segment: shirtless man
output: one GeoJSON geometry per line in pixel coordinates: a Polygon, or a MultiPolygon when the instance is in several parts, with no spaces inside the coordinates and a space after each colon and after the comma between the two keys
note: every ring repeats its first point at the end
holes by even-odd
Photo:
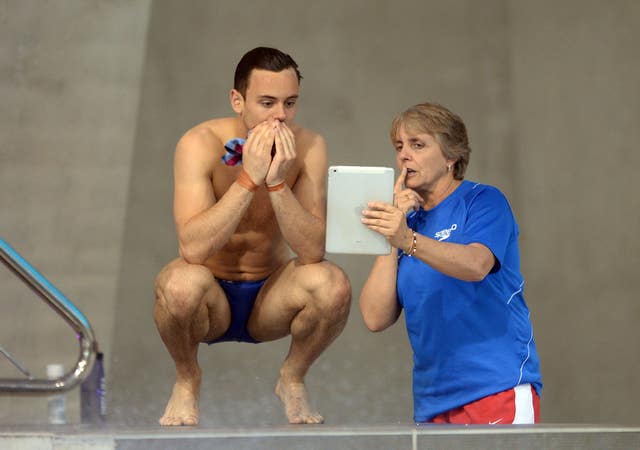
{"type": "Polygon", "coordinates": [[[311,365],[345,327],[350,307],[350,284],[342,269],[324,260],[327,158],[326,144],[321,136],[294,123],[301,77],[294,59],[276,49],[260,47],[246,53],[237,66],[229,101],[237,116],[206,121],[189,130],[178,142],[174,162],[174,216],[179,243],[179,257],[164,267],[157,277],[154,318],[161,337],[175,363],[176,381],[164,413],[159,421],[161,425],[197,425],[199,420],[198,400],[201,382],[201,371],[197,359],[199,344],[234,340],[254,343],[275,340],[291,334],[290,350],[281,368],[275,391],[283,404],[289,423],[323,423],[323,417],[311,409],[303,379],[311,365]],[[240,152],[236,145],[238,136],[247,140],[240,152]]]}

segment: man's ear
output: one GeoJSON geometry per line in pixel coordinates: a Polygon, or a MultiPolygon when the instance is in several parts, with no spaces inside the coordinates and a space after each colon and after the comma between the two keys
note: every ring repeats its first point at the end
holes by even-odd
{"type": "Polygon", "coordinates": [[[241,114],[243,110],[244,103],[244,99],[241,93],[235,89],[230,90],[230,101],[232,108],[237,114],[241,114]]]}

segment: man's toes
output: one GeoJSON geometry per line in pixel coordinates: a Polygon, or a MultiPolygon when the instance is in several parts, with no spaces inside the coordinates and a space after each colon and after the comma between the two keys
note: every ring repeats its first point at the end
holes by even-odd
{"type": "Polygon", "coordinates": [[[177,426],[182,425],[182,422],[179,417],[170,417],[168,421],[168,425],[171,426],[177,426]]]}
{"type": "Polygon", "coordinates": [[[193,426],[198,425],[198,417],[194,416],[186,416],[182,422],[183,425],[188,426],[193,426]]]}
{"type": "Polygon", "coordinates": [[[183,426],[181,425],[189,426],[198,425],[198,417],[194,416],[188,416],[183,418],[176,416],[164,416],[159,419],[160,425],[165,426],[183,426]]]}
{"type": "Polygon", "coordinates": [[[162,416],[159,420],[160,425],[165,426],[170,425],[171,423],[172,418],[169,416],[165,416],[162,416]]]}
{"type": "Polygon", "coordinates": [[[168,426],[171,425],[171,421],[170,418],[166,417],[162,417],[159,421],[160,425],[164,426],[168,426]]]}
{"type": "Polygon", "coordinates": [[[324,421],[323,417],[318,414],[313,414],[306,417],[306,421],[305,422],[309,424],[320,424],[324,422],[324,421]]]}
{"type": "Polygon", "coordinates": [[[298,415],[296,415],[289,418],[289,423],[292,424],[303,424],[305,423],[304,418],[298,415]]]}

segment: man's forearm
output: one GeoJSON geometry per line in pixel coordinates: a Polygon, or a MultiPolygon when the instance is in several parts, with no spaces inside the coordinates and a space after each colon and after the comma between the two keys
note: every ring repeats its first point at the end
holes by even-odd
{"type": "Polygon", "coordinates": [[[194,217],[178,229],[181,256],[187,261],[194,264],[203,264],[207,258],[226,245],[245,213],[253,197],[251,193],[235,182],[216,204],[194,217]]]}
{"type": "Polygon", "coordinates": [[[282,234],[286,242],[297,255],[300,261],[304,264],[320,262],[324,258],[325,250],[325,224],[323,220],[307,211],[299,202],[288,186],[283,189],[269,194],[274,211],[282,234]]]}

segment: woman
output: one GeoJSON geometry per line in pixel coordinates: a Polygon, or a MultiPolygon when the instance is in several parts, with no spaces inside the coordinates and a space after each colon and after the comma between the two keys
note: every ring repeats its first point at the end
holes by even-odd
{"type": "Polygon", "coordinates": [[[519,268],[518,228],[507,200],[497,188],[463,180],[471,152],[465,125],[460,117],[439,104],[423,103],[410,108],[394,119],[391,129],[391,139],[396,151],[396,162],[401,172],[394,189],[394,205],[371,201],[361,221],[371,229],[385,236],[397,251],[377,257],[359,298],[360,307],[366,326],[373,331],[381,331],[395,323],[403,309],[414,358],[413,381],[415,422],[474,424],[538,423],[539,419],[539,397],[542,386],[538,360],[528,309],[523,296],[524,282],[519,268]]]}

